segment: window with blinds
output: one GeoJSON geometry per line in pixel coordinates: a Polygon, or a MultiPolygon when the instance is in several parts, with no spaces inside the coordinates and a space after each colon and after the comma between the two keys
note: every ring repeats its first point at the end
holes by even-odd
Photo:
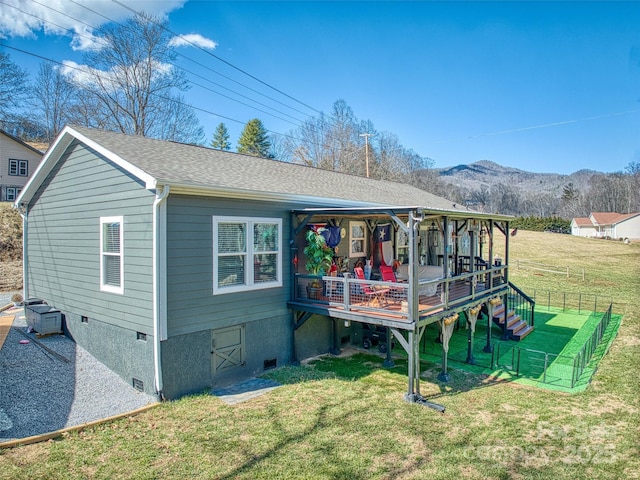
{"type": "Polygon", "coordinates": [[[214,294],[224,293],[282,286],[282,263],[281,254],[282,246],[281,237],[282,223],[280,219],[221,217],[213,217],[214,238],[214,294]]]}
{"type": "Polygon", "coordinates": [[[123,217],[101,217],[100,222],[101,229],[100,236],[101,249],[100,280],[100,290],[123,294],[124,291],[123,282],[123,253],[122,249],[123,245],[123,217]]]}

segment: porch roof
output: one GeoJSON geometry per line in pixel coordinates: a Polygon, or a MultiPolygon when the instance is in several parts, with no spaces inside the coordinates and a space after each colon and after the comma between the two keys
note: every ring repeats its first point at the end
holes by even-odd
{"type": "Polygon", "coordinates": [[[323,208],[308,208],[292,210],[293,215],[303,215],[352,216],[387,216],[391,214],[399,216],[407,215],[411,212],[416,212],[424,215],[426,219],[431,216],[446,216],[454,218],[469,218],[489,220],[509,221],[513,219],[513,216],[500,214],[479,212],[469,209],[469,208],[452,203],[452,208],[437,208],[421,206],[412,206],[384,205],[365,207],[351,207],[335,208],[331,207],[323,208]]]}

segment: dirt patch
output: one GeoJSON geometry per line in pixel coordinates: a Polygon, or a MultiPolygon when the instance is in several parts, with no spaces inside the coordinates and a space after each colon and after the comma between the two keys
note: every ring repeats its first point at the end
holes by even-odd
{"type": "Polygon", "coordinates": [[[13,208],[10,203],[0,203],[0,292],[20,290],[22,287],[22,220],[17,210],[13,208]]]}

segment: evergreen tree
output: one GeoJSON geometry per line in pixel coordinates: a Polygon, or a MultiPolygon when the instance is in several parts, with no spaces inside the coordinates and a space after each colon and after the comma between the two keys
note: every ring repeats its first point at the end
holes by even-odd
{"type": "Polygon", "coordinates": [[[231,146],[229,139],[229,134],[226,125],[223,123],[219,123],[213,135],[211,143],[211,147],[222,150],[230,150],[231,146]]]}
{"type": "Polygon", "coordinates": [[[238,141],[237,152],[262,157],[270,158],[270,141],[268,137],[267,131],[259,119],[251,119],[245,126],[238,141]]]}

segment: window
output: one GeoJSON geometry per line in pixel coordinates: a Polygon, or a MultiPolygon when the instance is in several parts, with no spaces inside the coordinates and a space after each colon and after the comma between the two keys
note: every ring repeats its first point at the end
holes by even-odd
{"type": "Polygon", "coordinates": [[[408,261],[409,253],[409,245],[408,234],[399,228],[396,235],[396,259],[402,263],[406,263],[408,261]]]}
{"type": "Polygon", "coordinates": [[[218,294],[282,286],[282,219],[221,217],[213,217],[213,235],[214,243],[213,262],[213,293],[218,294]]]}
{"type": "Polygon", "coordinates": [[[28,176],[28,161],[24,160],[9,159],[9,175],[14,176],[28,176]]]}
{"type": "Polygon", "coordinates": [[[20,194],[21,190],[20,188],[12,187],[7,187],[6,190],[6,201],[15,201],[18,195],[20,194]]]}
{"type": "Polygon", "coordinates": [[[350,224],[350,257],[366,257],[366,226],[365,222],[356,221],[352,221],[350,224]]]}
{"type": "Polygon", "coordinates": [[[124,294],[123,276],[124,272],[123,251],[123,217],[101,217],[100,222],[101,229],[100,236],[101,252],[100,275],[100,290],[120,294],[124,294]]]}

